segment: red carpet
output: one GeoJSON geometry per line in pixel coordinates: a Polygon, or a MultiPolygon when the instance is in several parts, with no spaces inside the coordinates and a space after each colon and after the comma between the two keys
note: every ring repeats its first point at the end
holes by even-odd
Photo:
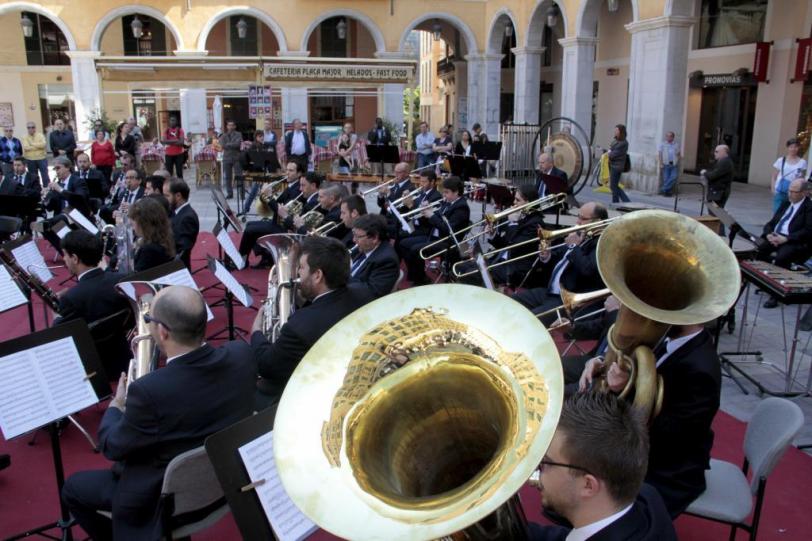
{"type": "MultiPolygon", "coordinates": [[[[29,435],[10,442],[0,439],[0,454],[11,454],[12,466],[0,472],[0,538],[55,520],[59,513],[50,447],[46,433],[41,431],[34,446],[28,446],[29,435]]],[[[810,529],[806,522],[810,507],[809,487],[812,483],[812,458],[793,448],[780,461],[768,483],[758,540],[799,541],[809,539],[810,529]]],[[[88,443],[73,426],[65,428],[61,441],[66,476],[78,470],[109,467],[109,461],[93,453],[88,443]]],[[[739,464],[742,460],[742,443],[745,425],[726,414],[720,412],[713,423],[716,434],[713,456],[739,464]]],[[[691,517],[682,517],[676,523],[679,539],[689,541],[708,541],[727,538],[728,527],[691,517]]],[[[28,334],[28,322],[25,307],[0,315],[1,340],[28,334]]],[[[232,540],[240,537],[230,514],[206,532],[193,536],[195,540],[232,540]]],[[[249,269],[235,273],[242,283],[255,287],[260,291],[252,293],[257,305],[264,295],[268,271],[249,269]]],[[[217,254],[217,243],[209,233],[203,233],[195,249],[193,264],[194,269],[205,265],[205,254],[217,254]]],[[[94,437],[106,403],[81,411],[76,417],[94,437]]],[[[522,491],[524,506],[530,520],[541,521],[539,513],[540,499],[538,492],[530,487],[522,491]]],[[[256,312],[239,306],[235,308],[235,321],[248,330],[256,312]]],[[[214,307],[216,321],[210,325],[210,332],[222,329],[225,313],[223,307],[214,307]]],[[[208,269],[194,275],[198,285],[204,287],[215,281],[208,269]]],[[[56,272],[57,278],[49,284],[56,290],[62,289],[57,284],[68,275],[64,269],[56,272]]],[[[210,305],[223,295],[216,290],[209,290],[204,294],[210,305]]],[[[42,307],[36,302],[37,327],[42,328],[42,307]]],[[[320,531],[310,538],[314,540],[337,539],[320,531]]],[[[48,247],[43,251],[49,264],[54,251],[48,247]]],[[[747,539],[746,535],[740,532],[738,539],[747,539]]]]}

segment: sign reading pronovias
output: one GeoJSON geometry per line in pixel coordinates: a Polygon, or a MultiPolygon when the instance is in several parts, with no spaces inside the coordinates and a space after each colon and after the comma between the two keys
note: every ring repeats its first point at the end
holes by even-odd
{"type": "Polygon", "coordinates": [[[333,80],[404,82],[411,78],[413,73],[413,67],[409,66],[363,65],[308,64],[307,64],[265,64],[264,69],[264,78],[275,80],[283,79],[290,80],[333,80]]]}

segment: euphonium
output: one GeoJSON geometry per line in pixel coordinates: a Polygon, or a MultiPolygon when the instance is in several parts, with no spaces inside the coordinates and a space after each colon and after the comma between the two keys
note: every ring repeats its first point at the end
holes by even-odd
{"type": "Polygon", "coordinates": [[[128,367],[127,378],[128,384],[142,377],[152,371],[155,367],[154,363],[156,350],[156,345],[149,331],[148,324],[145,320],[144,316],[149,314],[151,303],[157,291],[156,286],[148,282],[123,282],[116,285],[116,289],[128,298],[135,317],[135,327],[130,340],[133,356],[128,367]]]}
{"type": "Polygon", "coordinates": [[[603,230],[597,248],[598,268],[604,283],[621,305],[616,322],[608,332],[609,347],[607,351],[605,368],[618,361],[632,375],[621,396],[626,397],[634,387],[634,406],[646,419],[652,419],[659,411],[662,399],[662,382],[656,371],[656,361],[651,349],[663,336],[671,325],[688,325],[706,323],[726,313],[736,300],[740,289],[740,272],[736,258],[724,240],[698,221],[676,213],[660,210],[641,210],[621,217],[603,230]]]}
{"type": "Polygon", "coordinates": [[[261,322],[261,330],[268,340],[273,342],[277,339],[282,326],[287,322],[295,307],[294,287],[298,281],[295,277],[298,258],[299,235],[273,234],[261,238],[257,241],[274,254],[275,263],[269,272],[267,295],[261,307],[263,316],[261,322]]]}
{"type": "Polygon", "coordinates": [[[536,469],[551,440],[563,401],[563,376],[558,354],[549,334],[531,313],[502,294],[471,286],[443,284],[400,291],[366,305],[337,323],[310,349],[288,382],[277,410],[274,428],[274,452],[281,480],[289,496],[315,523],[344,539],[428,540],[459,532],[462,540],[521,539],[525,532],[524,515],[514,496],[536,469]]]}

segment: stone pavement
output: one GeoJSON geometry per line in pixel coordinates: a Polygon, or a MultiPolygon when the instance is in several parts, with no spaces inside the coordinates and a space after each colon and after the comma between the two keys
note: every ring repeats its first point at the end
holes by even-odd
{"type": "MultiPolygon", "coordinates": [[[[796,311],[796,306],[772,309],[759,308],[765,298],[752,287],[749,293],[750,320],[754,312],[758,312],[757,323],[746,328],[741,342],[745,350],[759,349],[763,354],[759,357],[733,358],[737,361],[746,360],[745,369],[771,390],[784,390],[786,383],[785,371],[786,353],[791,347],[796,311]]],[[[726,208],[747,230],[756,235],[760,234],[762,226],[771,218],[771,195],[766,187],[735,183],[726,208]]],[[[748,420],[760,398],[754,385],[737,376],[748,394],[744,393],[730,377],[724,377],[722,387],[722,409],[742,421],[748,420]]],[[[211,231],[216,221],[216,212],[208,186],[194,187],[194,171],[187,170],[186,177],[192,187],[191,203],[200,216],[201,231],[211,231]]],[[[803,391],[808,387],[812,332],[800,331],[795,361],[793,391],[803,391]]],[[[699,215],[701,188],[686,185],[681,190],[678,206],[679,212],[691,215],[699,215]]],[[[792,399],[804,410],[806,422],[796,441],[795,445],[812,445],[812,398],[805,396],[792,399]]],[[[645,194],[631,190],[627,192],[633,202],[673,210],[675,199],[656,195],[645,194]]],[[[739,332],[742,327],[742,297],[737,308],[738,328],[734,334],[721,333],[719,352],[739,351],[739,332]]],[[[578,195],[578,201],[601,201],[610,206],[611,194],[593,192],[591,187],[585,187],[578,195]]],[[[472,204],[472,217],[477,220],[481,215],[481,204],[472,204]]],[[[378,209],[371,193],[367,198],[368,208],[374,212],[378,209]]],[[[695,182],[698,178],[685,175],[682,182],[695,182]]],[[[232,207],[236,209],[236,200],[231,200],[232,207]]],[[[747,243],[743,241],[736,244],[746,247],[747,243]]]]}

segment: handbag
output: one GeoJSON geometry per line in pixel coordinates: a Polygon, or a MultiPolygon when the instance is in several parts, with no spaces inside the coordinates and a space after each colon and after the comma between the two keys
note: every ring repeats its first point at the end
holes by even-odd
{"type": "Polygon", "coordinates": [[[624,166],[622,172],[625,173],[629,172],[631,169],[631,162],[628,153],[625,155],[625,159],[624,166]]]}
{"type": "Polygon", "coordinates": [[[791,183],[789,179],[788,180],[784,174],[784,168],[786,160],[786,156],[782,159],[781,172],[781,176],[776,185],[776,193],[787,194],[791,183]]]}

